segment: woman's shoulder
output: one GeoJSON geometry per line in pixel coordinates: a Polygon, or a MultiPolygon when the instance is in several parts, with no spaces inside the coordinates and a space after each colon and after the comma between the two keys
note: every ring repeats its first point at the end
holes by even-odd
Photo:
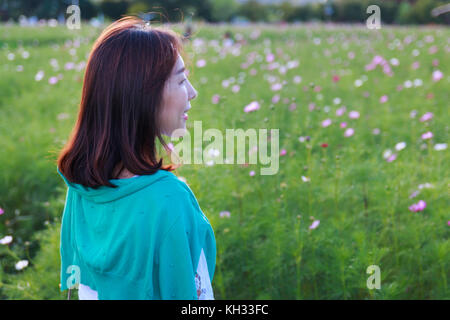
{"type": "Polygon", "coordinates": [[[162,190],[166,203],[165,207],[174,215],[179,215],[178,218],[182,216],[186,219],[191,220],[191,219],[204,221],[209,222],[201,209],[199,204],[193,192],[186,182],[180,179],[174,174],[172,172],[167,171],[164,173],[168,178],[164,180],[164,184],[162,190]]]}
{"type": "Polygon", "coordinates": [[[158,170],[158,174],[162,175],[164,178],[159,180],[157,187],[161,195],[168,197],[195,197],[192,191],[189,187],[184,181],[180,179],[172,172],[164,170],[158,170]]]}

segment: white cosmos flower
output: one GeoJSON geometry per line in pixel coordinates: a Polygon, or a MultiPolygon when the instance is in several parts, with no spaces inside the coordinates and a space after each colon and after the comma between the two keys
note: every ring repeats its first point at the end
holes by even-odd
{"type": "Polygon", "coordinates": [[[389,158],[392,154],[392,151],[390,149],[386,149],[388,150],[385,150],[383,154],[383,158],[385,159],[389,158]]]}
{"type": "Polygon", "coordinates": [[[21,260],[19,261],[15,264],[16,271],[17,270],[21,270],[28,266],[28,260],[21,260]]]}
{"type": "Polygon", "coordinates": [[[445,143],[438,143],[440,144],[435,144],[434,149],[437,151],[441,151],[446,149],[447,148],[447,144],[445,143]]]}
{"type": "Polygon", "coordinates": [[[13,237],[8,235],[8,236],[3,237],[5,238],[0,239],[0,244],[6,245],[7,244],[11,243],[13,239],[13,237]]]}
{"type": "Polygon", "coordinates": [[[395,145],[395,149],[398,151],[402,150],[406,147],[406,143],[404,142],[400,142],[395,145]]]}

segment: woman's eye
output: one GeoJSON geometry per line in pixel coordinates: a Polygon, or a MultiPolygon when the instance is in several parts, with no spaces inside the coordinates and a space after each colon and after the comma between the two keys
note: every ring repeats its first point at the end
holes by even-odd
{"type": "Polygon", "coordinates": [[[188,79],[184,79],[179,83],[181,84],[188,79]]]}

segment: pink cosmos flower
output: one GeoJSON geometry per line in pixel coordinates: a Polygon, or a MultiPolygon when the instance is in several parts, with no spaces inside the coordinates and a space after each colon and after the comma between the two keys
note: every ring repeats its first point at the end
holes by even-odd
{"type": "Polygon", "coordinates": [[[295,75],[293,79],[294,83],[298,84],[301,83],[302,79],[302,77],[298,75],[295,75]]]}
{"type": "Polygon", "coordinates": [[[324,119],[326,120],[322,121],[322,127],[327,127],[331,125],[332,124],[332,120],[330,119],[324,119]]]}
{"type": "Polygon", "coordinates": [[[380,103],[384,103],[388,101],[388,96],[387,95],[383,95],[380,99],[380,103]]]}
{"type": "Polygon", "coordinates": [[[277,94],[273,96],[272,99],[272,103],[276,104],[276,103],[280,101],[280,95],[277,94]]]}
{"type": "Polygon", "coordinates": [[[257,101],[253,101],[244,108],[244,112],[248,113],[249,112],[255,111],[260,109],[260,105],[257,101]]]}
{"type": "Polygon", "coordinates": [[[4,211],[1,207],[0,209],[0,214],[1,216],[4,212],[4,211]]]}
{"type": "Polygon", "coordinates": [[[274,61],[275,56],[271,53],[270,53],[266,55],[266,62],[270,63],[274,61]]]}
{"type": "Polygon", "coordinates": [[[340,125],[341,128],[345,128],[347,125],[347,123],[345,122],[341,122],[340,125]]]}
{"type": "Polygon", "coordinates": [[[254,172],[253,170],[249,172],[250,177],[251,176],[254,176],[255,174],[255,170],[254,172]]]}
{"type": "Polygon", "coordinates": [[[216,94],[212,96],[212,103],[214,104],[218,104],[220,99],[220,96],[217,94],[216,94]]]}
{"type": "Polygon", "coordinates": [[[271,88],[272,91],[277,91],[282,89],[282,84],[280,83],[276,83],[272,85],[271,88]]]}
{"type": "Polygon", "coordinates": [[[422,211],[426,208],[426,202],[422,200],[419,201],[419,202],[410,206],[409,205],[409,210],[413,212],[417,212],[422,211]]]}
{"type": "Polygon", "coordinates": [[[336,114],[337,116],[341,116],[345,113],[346,109],[345,105],[344,107],[343,105],[342,107],[336,110],[336,114]]]}
{"type": "Polygon", "coordinates": [[[433,71],[432,75],[432,79],[435,83],[436,82],[442,79],[443,77],[443,73],[439,70],[434,70],[436,71],[433,71]]]}
{"type": "Polygon", "coordinates": [[[230,216],[230,212],[228,211],[222,211],[221,210],[220,215],[221,218],[225,217],[229,218],[230,216]]]}
{"type": "Polygon", "coordinates": [[[433,113],[429,112],[428,112],[424,114],[420,119],[421,122],[427,121],[433,118],[433,113]]]}
{"type": "Polygon", "coordinates": [[[341,78],[337,75],[333,75],[332,79],[333,81],[333,82],[337,83],[340,79],[341,78]]]}
{"type": "Polygon", "coordinates": [[[206,65],[206,61],[203,59],[199,59],[201,60],[198,60],[196,64],[198,68],[199,67],[200,69],[200,67],[204,67],[206,65]]]}
{"type": "Polygon", "coordinates": [[[167,147],[170,151],[173,151],[174,150],[174,146],[173,143],[169,143],[168,142],[167,147]]]}
{"type": "Polygon", "coordinates": [[[395,154],[392,154],[388,157],[387,157],[386,161],[389,162],[390,162],[394,161],[397,157],[398,156],[394,153],[395,154]]]}
{"type": "Polygon", "coordinates": [[[287,152],[286,149],[282,149],[280,152],[280,156],[282,156],[286,155],[287,152]]]}
{"type": "Polygon", "coordinates": [[[346,129],[346,130],[344,134],[345,137],[350,137],[354,134],[354,130],[353,128],[350,128],[346,129]]]}
{"type": "Polygon", "coordinates": [[[64,67],[65,70],[71,70],[75,68],[75,63],[71,62],[67,62],[64,67]]]}
{"type": "Polygon", "coordinates": [[[320,220],[314,220],[313,222],[309,227],[310,230],[312,230],[318,227],[320,223],[320,220]]]}
{"type": "Polygon", "coordinates": [[[233,93],[236,93],[240,91],[240,86],[238,85],[233,85],[232,90],[233,93]]]}
{"type": "Polygon", "coordinates": [[[433,136],[432,132],[430,131],[427,132],[422,134],[421,137],[423,140],[427,139],[431,139],[433,136]]]}
{"type": "Polygon", "coordinates": [[[353,111],[349,112],[349,117],[352,119],[356,119],[360,117],[360,115],[358,111],[353,111]]]}
{"type": "Polygon", "coordinates": [[[57,83],[58,81],[58,77],[52,76],[54,77],[50,77],[48,81],[49,83],[49,84],[53,85],[57,83]]]}
{"type": "Polygon", "coordinates": [[[411,199],[417,196],[417,195],[421,192],[417,190],[412,193],[411,194],[409,197],[411,199]]]}

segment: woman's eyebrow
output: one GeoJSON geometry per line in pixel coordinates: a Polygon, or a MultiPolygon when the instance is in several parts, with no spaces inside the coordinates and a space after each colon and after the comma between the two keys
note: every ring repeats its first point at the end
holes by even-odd
{"type": "Polygon", "coordinates": [[[177,75],[185,71],[185,67],[183,67],[177,71],[176,74],[177,75]]]}

